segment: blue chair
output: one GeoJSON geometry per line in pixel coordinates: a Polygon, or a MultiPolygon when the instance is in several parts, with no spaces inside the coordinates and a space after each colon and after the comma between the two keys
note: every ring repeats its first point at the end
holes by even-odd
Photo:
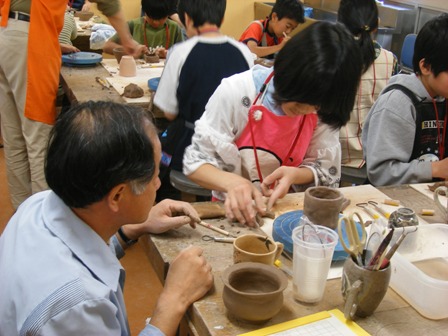
{"type": "Polygon", "coordinates": [[[412,58],[413,60],[414,47],[417,34],[407,34],[403,42],[400,59],[400,73],[412,73],[414,72],[412,58]]]}

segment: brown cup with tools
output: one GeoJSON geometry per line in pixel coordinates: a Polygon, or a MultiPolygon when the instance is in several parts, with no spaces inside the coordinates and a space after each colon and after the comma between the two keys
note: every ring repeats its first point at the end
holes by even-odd
{"type": "Polygon", "coordinates": [[[234,249],[233,255],[234,263],[247,262],[256,262],[271,265],[277,260],[283,251],[284,246],[282,243],[276,242],[265,236],[254,234],[246,234],[236,238],[233,244],[234,249]]]}
{"type": "Polygon", "coordinates": [[[343,266],[342,279],[342,294],[345,302],[344,311],[345,318],[352,320],[356,317],[366,317],[372,315],[383,299],[387,291],[389,285],[391,274],[391,269],[390,262],[384,269],[374,270],[370,270],[364,267],[357,265],[351,258],[347,258],[343,266]]]}
{"type": "Polygon", "coordinates": [[[308,188],[305,192],[304,199],[304,207],[303,212],[313,224],[325,226],[334,230],[337,228],[340,213],[350,200],[344,198],[343,194],[338,190],[333,188],[322,186],[308,188]]]}

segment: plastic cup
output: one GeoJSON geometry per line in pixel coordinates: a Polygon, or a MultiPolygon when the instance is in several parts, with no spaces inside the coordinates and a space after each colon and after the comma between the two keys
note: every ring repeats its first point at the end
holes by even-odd
{"type": "Polygon", "coordinates": [[[338,236],[336,232],[326,227],[319,225],[311,225],[305,224],[297,227],[292,231],[293,247],[293,284],[294,298],[298,301],[306,303],[316,303],[322,300],[331,263],[335,247],[338,241],[338,236]]]}

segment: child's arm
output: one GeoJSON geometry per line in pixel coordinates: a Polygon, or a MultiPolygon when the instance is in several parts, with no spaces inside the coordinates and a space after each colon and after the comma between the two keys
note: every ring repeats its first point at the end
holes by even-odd
{"type": "Polygon", "coordinates": [[[90,11],[91,5],[91,3],[87,0],[85,0],[85,2],[82,8],[82,11],[90,11]]]}
{"type": "Polygon", "coordinates": [[[264,213],[265,207],[261,192],[256,187],[253,183],[247,179],[234,173],[224,171],[210,164],[205,163],[187,177],[200,185],[208,189],[227,192],[225,204],[226,217],[232,220],[236,220],[243,224],[250,226],[255,226],[255,217],[258,212],[264,213]]]}
{"type": "Polygon", "coordinates": [[[251,52],[255,54],[259,57],[263,57],[276,53],[282,49],[284,45],[289,39],[289,37],[285,37],[280,44],[272,46],[258,46],[256,42],[252,40],[251,40],[246,43],[251,52]]]}

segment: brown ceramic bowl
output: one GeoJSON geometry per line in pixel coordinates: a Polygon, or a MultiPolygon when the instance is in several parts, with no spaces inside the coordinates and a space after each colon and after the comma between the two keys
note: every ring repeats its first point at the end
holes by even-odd
{"type": "Polygon", "coordinates": [[[79,20],[82,21],[88,21],[94,14],[93,12],[87,11],[77,11],[75,14],[75,16],[79,17],[79,20]]]}
{"type": "Polygon", "coordinates": [[[278,313],[283,305],[283,291],[286,289],[288,282],[286,275],[280,270],[274,266],[259,263],[249,262],[242,262],[231,266],[224,271],[223,276],[224,287],[223,294],[223,301],[229,313],[239,319],[256,323],[260,323],[270,319],[278,313]]]}
{"type": "Polygon", "coordinates": [[[113,53],[118,63],[120,63],[122,56],[127,55],[123,47],[118,47],[113,49],[113,53]]]}

